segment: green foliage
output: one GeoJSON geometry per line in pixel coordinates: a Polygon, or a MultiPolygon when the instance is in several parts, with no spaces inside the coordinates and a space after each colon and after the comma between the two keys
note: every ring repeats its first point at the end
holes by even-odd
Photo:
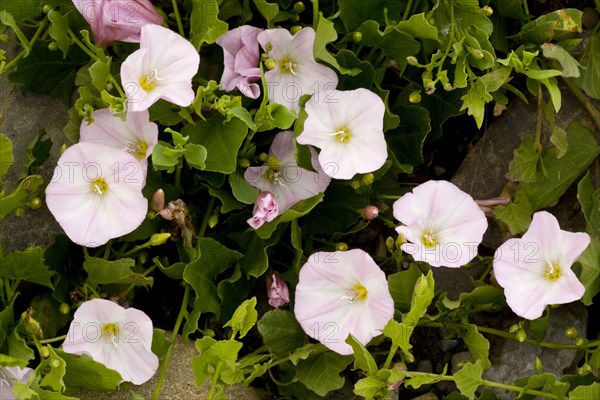
{"type": "Polygon", "coordinates": [[[376,363],[373,357],[366,348],[363,344],[356,340],[356,338],[350,334],[346,340],[346,343],[352,347],[354,355],[354,370],[361,370],[365,372],[368,376],[372,376],[377,374],[378,368],[376,363]]]}
{"type": "Polygon", "coordinates": [[[479,386],[483,383],[482,379],[483,369],[483,360],[479,360],[473,364],[474,363],[466,363],[459,371],[454,374],[454,380],[460,392],[470,400],[475,400],[475,392],[479,386]]]}
{"type": "Polygon", "coordinates": [[[233,338],[239,332],[239,338],[243,338],[256,323],[257,319],[256,302],[256,297],[254,297],[249,300],[244,301],[236,310],[230,320],[222,326],[227,327],[231,327],[233,338]]]}
{"type": "Polygon", "coordinates": [[[313,392],[320,396],[324,396],[331,391],[341,388],[344,383],[344,379],[339,375],[346,367],[352,361],[352,357],[340,355],[331,351],[312,355],[306,360],[300,361],[297,366],[295,378],[313,392]]]}
{"type": "Polygon", "coordinates": [[[192,0],[193,8],[190,20],[191,29],[190,30],[192,44],[199,50],[201,46],[205,43],[209,44],[213,43],[228,30],[228,24],[218,19],[219,6],[217,0],[192,0]]]}
{"type": "Polygon", "coordinates": [[[575,81],[578,86],[584,90],[587,95],[596,99],[600,99],[600,31],[596,31],[589,39],[589,41],[581,58],[580,61],[585,68],[580,75],[575,81]]]}
{"type": "Polygon", "coordinates": [[[0,277],[18,280],[23,280],[45,286],[53,290],[51,278],[54,274],[44,262],[43,250],[38,247],[30,247],[23,251],[17,251],[7,254],[3,254],[1,245],[0,248],[0,258],[2,267],[0,270],[0,277]]]}
{"type": "Polygon", "coordinates": [[[0,184],[2,184],[4,176],[11,166],[13,162],[14,157],[13,156],[13,148],[12,141],[5,135],[0,133],[0,184]]]}
{"type": "Polygon", "coordinates": [[[64,377],[64,382],[66,386],[70,388],[79,387],[84,387],[96,390],[113,390],[117,388],[123,379],[118,372],[108,368],[103,364],[93,360],[92,358],[85,354],[78,356],[67,353],[61,350],[57,350],[57,354],[66,362],[66,369],[64,377]]]}
{"type": "Polygon", "coordinates": [[[135,260],[129,258],[125,258],[113,261],[109,261],[102,258],[90,257],[86,257],[83,263],[83,267],[88,275],[87,282],[93,285],[104,284],[127,284],[145,286],[152,286],[153,282],[153,278],[143,276],[142,274],[133,272],[131,268],[135,266],[135,260]]]}
{"type": "Polygon", "coordinates": [[[541,44],[553,40],[559,39],[563,36],[569,33],[582,32],[581,23],[582,12],[575,9],[562,9],[543,15],[532,21],[524,25],[517,36],[525,41],[541,44]]]}
{"type": "Polygon", "coordinates": [[[285,310],[270,310],[260,319],[257,326],[264,343],[272,354],[277,357],[281,357],[286,355],[301,347],[307,343],[307,337],[292,313],[285,310]]]}

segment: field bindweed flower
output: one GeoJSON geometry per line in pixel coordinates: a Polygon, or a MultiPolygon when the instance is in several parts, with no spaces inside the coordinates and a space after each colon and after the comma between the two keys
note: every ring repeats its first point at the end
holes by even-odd
{"type": "Polygon", "coordinates": [[[276,135],[271,146],[267,163],[260,167],[250,167],[246,169],[244,177],[247,182],[263,191],[271,192],[277,201],[280,215],[300,200],[307,199],[325,191],[331,181],[316,161],[316,152],[311,148],[313,166],[317,172],[311,172],[298,166],[294,155],[293,132],[285,131],[276,135]]]}
{"type": "Polygon", "coordinates": [[[105,47],[114,41],[135,42],[140,42],[140,33],[141,27],[147,24],[154,24],[161,25],[164,21],[162,17],[155,9],[149,0],[73,0],[74,5],[90,25],[96,44],[101,47],[105,47]]]}
{"type": "Polygon", "coordinates": [[[424,261],[435,267],[443,266],[457,268],[471,261],[477,255],[477,247],[481,241],[488,225],[484,213],[475,202],[472,197],[448,181],[427,181],[404,195],[393,204],[393,216],[405,225],[396,228],[397,232],[410,242],[402,244],[401,249],[405,252],[412,255],[415,260],[424,261]]]}
{"type": "Polygon", "coordinates": [[[14,367],[0,367],[0,399],[6,400],[17,399],[12,390],[12,389],[16,382],[27,384],[34,372],[34,370],[28,367],[22,368],[16,366],[14,367]]]}
{"type": "Polygon", "coordinates": [[[264,223],[269,222],[276,218],[278,214],[278,204],[276,199],[271,192],[262,191],[256,198],[252,217],[246,221],[252,228],[257,229],[261,227],[264,223]]]}
{"type": "Polygon", "coordinates": [[[121,66],[121,81],[128,97],[127,102],[129,111],[144,111],[161,98],[183,107],[190,106],[195,96],[191,80],[198,70],[200,58],[198,53],[190,42],[173,31],[158,25],[144,25],[141,30],[140,49],[130,54],[121,66]]]}
{"type": "Polygon", "coordinates": [[[68,148],[61,156],[55,169],[53,178],[46,189],[46,202],[50,211],[72,241],[85,247],[95,247],[105,244],[109,239],[121,236],[134,230],[142,223],[146,215],[148,203],[141,193],[145,180],[145,174],[136,158],[127,152],[107,146],[93,143],[80,142],[68,148]]]}
{"type": "Polygon", "coordinates": [[[249,25],[244,25],[229,31],[217,39],[216,43],[223,48],[224,60],[224,70],[221,79],[220,86],[222,90],[229,92],[237,88],[247,97],[255,99],[260,96],[260,87],[256,82],[260,79],[261,75],[259,65],[259,45],[257,37],[263,30],[249,25]]]}
{"type": "Polygon", "coordinates": [[[154,147],[158,140],[158,126],[149,120],[149,112],[146,110],[138,112],[128,112],[125,121],[116,116],[108,109],[100,109],[93,112],[94,123],[89,124],[84,120],[81,125],[80,132],[80,142],[86,142],[106,145],[118,149],[124,150],[133,155],[140,163],[145,174],[147,170],[147,159],[152,153],[154,147]]]}
{"type": "Polygon", "coordinates": [[[535,319],[541,316],[546,306],[550,304],[563,304],[578,300],[584,295],[585,288],[571,269],[572,264],[576,261],[590,243],[589,234],[580,232],[575,233],[561,230],[557,219],[550,213],[542,211],[534,214],[528,230],[520,239],[509,239],[496,250],[493,263],[494,274],[498,283],[503,287],[506,299],[508,304],[515,314],[527,319],[535,319]]]}
{"type": "Polygon", "coordinates": [[[283,279],[277,272],[273,272],[266,277],[267,294],[269,299],[268,302],[271,306],[277,308],[281,307],[289,302],[289,290],[287,284],[283,279]]]}
{"type": "Polygon", "coordinates": [[[367,253],[359,249],[342,252],[317,252],[310,256],[299,272],[299,283],[296,288],[294,313],[301,326],[307,334],[335,352],[345,355],[352,354],[352,347],[344,342],[350,333],[364,346],[374,337],[376,337],[394,315],[394,303],[390,294],[385,274],[367,253]]]}
{"type": "Polygon", "coordinates": [[[338,77],[332,69],[315,61],[313,53],[316,32],[311,27],[305,27],[294,35],[285,29],[267,29],[258,35],[258,41],[269,57],[265,65],[271,69],[264,74],[268,90],[268,98],[271,103],[279,103],[295,111],[299,110],[298,102],[301,96],[307,94],[319,95],[324,90],[332,90],[337,87],[338,77]]]}
{"type": "Polygon", "coordinates": [[[120,373],[123,380],[139,385],[149,380],[154,374],[158,367],[158,358],[151,350],[153,331],[153,325],[151,319],[142,311],[132,308],[126,309],[115,303],[102,299],[95,299],[85,302],[76,310],[62,349],[67,353],[78,355],[87,354],[96,361],[120,373]]]}
{"type": "Polygon", "coordinates": [[[332,177],[339,179],[350,179],[357,173],[368,173],[376,170],[383,166],[387,157],[387,146],[383,131],[383,122],[385,107],[381,98],[369,90],[360,88],[355,90],[347,91],[326,92],[325,100],[329,97],[331,101],[320,101],[314,96],[306,102],[305,109],[309,117],[305,121],[303,132],[297,137],[297,143],[313,145],[321,149],[318,159],[324,170],[332,177]]]}

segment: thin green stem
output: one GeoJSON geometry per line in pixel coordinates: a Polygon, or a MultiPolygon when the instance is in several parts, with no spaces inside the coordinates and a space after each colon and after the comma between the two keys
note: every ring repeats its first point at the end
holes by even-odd
{"type": "MultiPolygon", "coordinates": [[[[45,18],[39,24],[37,29],[29,43],[29,47],[33,47],[33,46],[37,41],[45,28],[48,24],[47,18],[45,18]]],[[[25,56],[26,51],[23,50],[9,62],[5,64],[0,73],[4,73],[6,71],[10,69],[21,59],[25,56]]]]}
{"type": "Polygon", "coordinates": [[[221,361],[218,362],[212,377],[210,390],[209,391],[208,396],[208,400],[212,400],[214,395],[214,391],[215,391],[218,380],[223,363],[222,359],[221,361]]]}
{"type": "MultiPolygon", "coordinates": [[[[125,299],[125,298],[130,291],[137,285],[134,284],[132,284],[128,286],[128,288],[123,291],[119,296],[121,299],[125,299]]],[[[157,264],[154,264],[141,274],[143,275],[141,276],[148,276],[153,270],[157,268],[157,264]]]]}
{"type": "Polygon", "coordinates": [[[399,347],[396,345],[392,345],[390,349],[390,351],[383,366],[383,370],[384,369],[390,368],[389,367],[399,347]]]}
{"type": "Polygon", "coordinates": [[[69,29],[68,32],[69,37],[73,40],[75,44],[76,44],[88,55],[94,60],[98,61],[99,59],[97,55],[93,52],[80,40],[79,39],[71,29],[69,29]]]}
{"type": "MultiPolygon", "coordinates": [[[[538,343],[534,340],[525,338],[521,343],[537,345],[548,348],[557,349],[561,349],[580,350],[595,347],[600,345],[600,341],[590,341],[584,345],[568,344],[555,343],[543,341],[538,343]]],[[[515,341],[520,342],[515,335],[505,331],[493,328],[482,326],[477,326],[478,332],[486,333],[501,337],[515,341]]],[[[424,326],[438,328],[446,328],[448,325],[438,322],[427,322],[421,326],[424,326]]]]}
{"type": "Polygon", "coordinates": [[[511,385],[501,383],[487,380],[482,380],[481,383],[483,386],[494,387],[509,390],[520,393],[528,394],[541,397],[552,399],[558,399],[560,398],[556,395],[549,393],[531,389],[524,391],[524,388],[522,387],[511,385]]]}
{"type": "Polygon", "coordinates": [[[183,163],[180,159],[180,161],[177,165],[175,172],[175,187],[178,192],[181,192],[181,173],[183,165],[183,163]]]}
{"type": "Polygon", "coordinates": [[[42,344],[47,344],[61,341],[66,339],[67,335],[62,335],[60,336],[48,339],[42,340],[37,341],[37,343],[42,344]]]}
{"type": "Polygon", "coordinates": [[[575,85],[571,79],[565,78],[564,80],[567,84],[569,88],[575,95],[580,102],[593,119],[600,130],[600,111],[591,103],[589,98],[585,94],[579,87],[575,85]]]}
{"type": "Polygon", "coordinates": [[[529,10],[527,0],[523,0],[523,9],[526,16],[530,15],[529,14],[529,10]]]}
{"type": "Polygon", "coordinates": [[[166,353],[164,358],[163,363],[156,388],[153,396],[151,400],[158,400],[165,380],[168,367],[172,351],[174,347],[176,339],[184,317],[187,313],[187,308],[190,295],[190,286],[186,285],[183,298],[178,316],[173,330],[171,339],[166,353]]]}
{"type": "Polygon", "coordinates": [[[538,83],[538,102],[537,106],[536,125],[535,137],[534,141],[534,145],[536,149],[541,149],[541,140],[542,126],[543,118],[544,100],[542,91],[542,87],[541,83],[538,83]]]}
{"type": "Polygon", "coordinates": [[[443,67],[444,62],[448,55],[452,46],[455,32],[455,27],[456,23],[454,9],[454,2],[450,2],[450,20],[451,18],[450,27],[450,31],[448,39],[448,44],[445,49],[444,54],[439,63],[438,68],[437,75],[440,75],[443,67]]]}
{"type": "Polygon", "coordinates": [[[317,0],[311,0],[312,5],[313,9],[313,27],[316,31],[317,28],[319,16],[319,1],[317,0]]]}
{"type": "Polygon", "coordinates": [[[208,226],[208,221],[212,213],[212,211],[214,207],[215,202],[215,198],[211,196],[208,203],[201,225],[199,232],[199,237],[204,237],[205,234],[208,226]]]}
{"type": "Polygon", "coordinates": [[[408,0],[408,2],[403,15],[402,19],[403,21],[407,20],[408,16],[409,15],[413,4],[413,0],[408,0]]]}
{"type": "Polygon", "coordinates": [[[178,8],[177,2],[176,0],[172,0],[172,4],[178,28],[179,34],[184,37],[185,37],[183,26],[178,8]]]}

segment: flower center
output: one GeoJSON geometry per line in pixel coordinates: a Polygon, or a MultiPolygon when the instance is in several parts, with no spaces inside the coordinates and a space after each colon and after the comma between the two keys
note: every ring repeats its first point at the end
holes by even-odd
{"type": "Polygon", "coordinates": [[[297,75],[295,71],[294,72],[294,68],[296,68],[296,62],[288,57],[286,57],[281,60],[279,64],[282,71],[286,73],[290,73],[294,75],[297,75]]]}
{"type": "Polygon", "coordinates": [[[284,181],[281,172],[275,169],[270,168],[264,173],[264,178],[271,183],[280,184],[278,185],[285,186],[284,181]]]}
{"type": "Polygon", "coordinates": [[[139,83],[141,87],[144,91],[149,92],[153,91],[156,87],[158,81],[162,80],[162,78],[159,78],[158,75],[157,69],[153,69],[155,70],[150,74],[143,75],[140,79],[139,83]]]}
{"type": "Polygon", "coordinates": [[[351,137],[351,135],[350,131],[346,128],[342,128],[336,132],[332,133],[331,136],[334,136],[336,140],[340,143],[345,143],[349,141],[351,137]]]}
{"type": "Polygon", "coordinates": [[[426,232],[422,235],[421,240],[423,244],[426,248],[434,248],[438,242],[438,240],[433,232],[429,231],[430,232],[426,232]]]}
{"type": "Polygon", "coordinates": [[[129,153],[136,157],[137,159],[142,160],[146,158],[146,154],[148,149],[148,144],[144,141],[140,141],[136,143],[127,143],[125,150],[129,153]]]}
{"type": "Polygon", "coordinates": [[[358,300],[358,301],[362,301],[366,300],[368,293],[367,289],[361,284],[356,284],[352,289],[347,291],[345,296],[342,296],[342,299],[345,299],[353,303],[354,302],[358,300]]]}
{"type": "Polygon", "coordinates": [[[104,195],[108,190],[108,185],[106,181],[102,178],[97,178],[92,181],[90,185],[91,191],[97,194],[98,195],[104,195]]]}
{"type": "Polygon", "coordinates": [[[117,324],[111,323],[107,323],[109,324],[104,324],[102,328],[102,336],[109,340],[117,347],[117,343],[116,338],[118,338],[119,332],[119,328],[117,324]]]}
{"type": "Polygon", "coordinates": [[[546,265],[545,274],[545,278],[551,281],[555,281],[561,277],[562,273],[561,268],[556,264],[549,261],[548,261],[546,265]]]}

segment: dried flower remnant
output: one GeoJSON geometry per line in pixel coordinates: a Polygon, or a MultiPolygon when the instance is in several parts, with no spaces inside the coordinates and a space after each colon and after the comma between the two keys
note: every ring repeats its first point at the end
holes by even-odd
{"type": "Polygon", "coordinates": [[[263,191],[258,195],[254,205],[253,216],[246,221],[252,228],[257,229],[261,227],[264,223],[269,222],[276,218],[279,210],[277,201],[273,194],[269,192],[263,191]]]}

